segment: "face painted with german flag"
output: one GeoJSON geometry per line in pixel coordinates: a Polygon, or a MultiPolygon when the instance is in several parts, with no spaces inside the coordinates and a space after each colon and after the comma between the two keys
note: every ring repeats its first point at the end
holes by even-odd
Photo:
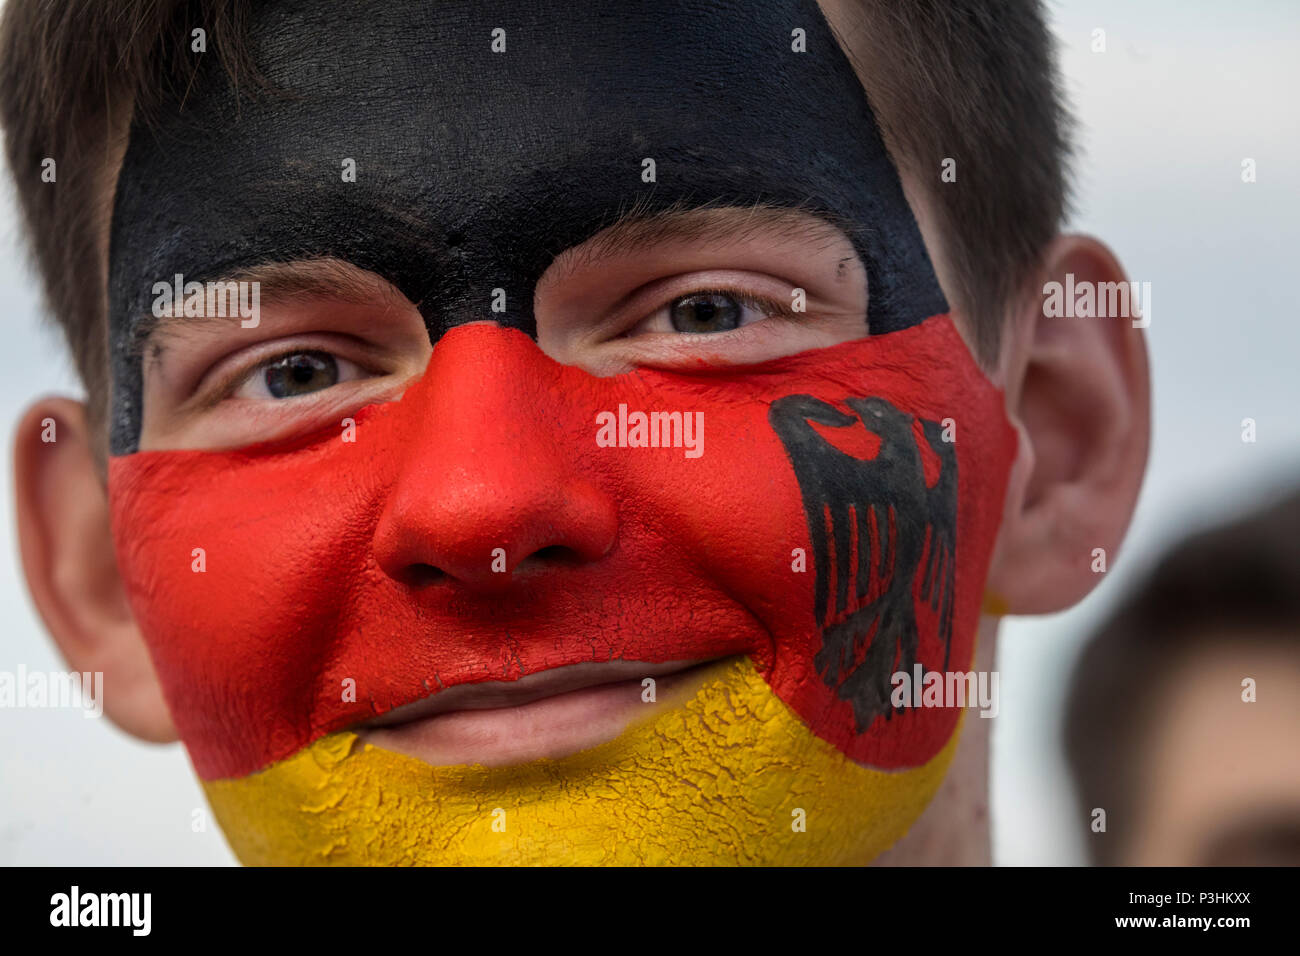
{"type": "Polygon", "coordinates": [[[859,83],[814,3],[628,4],[611,13],[493,4],[405,0],[362,12],[342,3],[274,2],[258,8],[253,53],[272,90],[236,96],[219,70],[202,68],[181,109],[133,128],[115,200],[110,258],[114,398],[109,489],[120,568],[177,726],[231,844],[245,863],[516,863],[867,862],[903,834],[935,791],[955,747],[959,710],[893,708],[892,673],[967,668],[1014,442],[998,390],[980,373],[957,332],[859,83]],[[209,284],[229,282],[258,309],[215,316],[209,284]]]}

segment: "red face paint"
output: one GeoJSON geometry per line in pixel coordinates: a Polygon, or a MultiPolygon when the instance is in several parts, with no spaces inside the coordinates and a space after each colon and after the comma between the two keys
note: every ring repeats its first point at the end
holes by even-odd
{"type": "Polygon", "coordinates": [[[616,658],[654,662],[750,654],[776,693],[819,735],[859,762],[884,769],[918,766],[932,758],[956,728],[957,709],[927,708],[872,717],[855,688],[872,648],[890,669],[911,655],[928,670],[969,667],[984,582],[1015,444],[999,391],[982,376],[946,315],[911,328],[753,366],[598,377],[551,361],[526,334],[487,325],[458,326],[438,341],[424,376],[398,401],[357,412],[354,442],[338,427],[289,443],[220,452],[140,452],[111,459],[109,487],[119,566],[178,728],[202,779],[242,776],[288,756],[321,736],[458,684],[513,679],[551,667],[616,658]],[[600,447],[598,415],[631,411],[703,412],[703,455],[689,458],[684,447],[600,447]],[[956,441],[937,446],[936,430],[948,418],[956,441]],[[820,511],[827,530],[820,547],[809,521],[820,511]],[[206,571],[193,571],[194,548],[204,548],[206,571]],[[899,626],[905,603],[913,608],[915,626],[899,626]],[[948,478],[955,478],[955,500],[941,505],[948,478]],[[806,571],[793,570],[796,548],[807,554],[806,571]],[[495,548],[512,574],[492,571],[495,548]]]}

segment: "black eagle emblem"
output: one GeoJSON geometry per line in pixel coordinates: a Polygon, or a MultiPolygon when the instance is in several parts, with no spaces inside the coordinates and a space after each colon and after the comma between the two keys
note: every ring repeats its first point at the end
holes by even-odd
{"type": "Polygon", "coordinates": [[[809,395],[790,395],[772,403],[768,419],[783,443],[799,483],[814,553],[816,616],[823,642],[813,662],[826,684],[853,707],[858,734],[864,732],[879,715],[891,716],[892,673],[912,670],[917,658],[918,630],[914,589],[919,583],[919,598],[937,612],[946,670],[951,647],[955,582],[957,475],[955,444],[944,440],[940,423],[914,417],[879,397],[844,399],[857,418],[809,395]],[[811,423],[838,428],[864,427],[880,439],[875,457],[861,459],[841,451],[820,435],[811,423]],[[924,440],[939,461],[938,481],[928,488],[916,426],[918,420],[924,440]]]}

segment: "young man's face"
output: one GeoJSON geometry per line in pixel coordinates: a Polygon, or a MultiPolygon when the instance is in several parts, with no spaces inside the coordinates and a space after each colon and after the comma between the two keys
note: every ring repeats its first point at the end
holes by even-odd
{"type": "Polygon", "coordinates": [[[260,6],[252,32],[256,60],[281,93],[236,102],[215,70],[200,75],[181,113],[132,132],[113,208],[110,290],[114,381],[110,491],[119,566],[177,726],[234,848],[245,862],[548,862],[867,861],[891,844],[924,808],[953,753],[959,710],[894,708],[892,673],[967,669],[1014,443],[999,393],[978,371],[951,321],[918,229],[855,75],[813,3],[622,5],[613,12],[407,0],[365,11],[305,1],[260,6]],[[259,281],[257,318],[158,314],[159,282],[259,281]]]}

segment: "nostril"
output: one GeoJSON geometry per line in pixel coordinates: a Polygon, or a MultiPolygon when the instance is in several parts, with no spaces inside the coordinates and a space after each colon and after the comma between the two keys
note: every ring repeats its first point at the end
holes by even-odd
{"type": "Polygon", "coordinates": [[[534,482],[514,465],[500,474],[490,469],[471,482],[464,473],[451,475],[453,494],[430,495],[428,485],[438,483],[426,468],[396,492],[385,507],[373,537],[374,558],[389,578],[410,590],[430,595],[456,584],[487,593],[501,591],[518,577],[529,577],[535,586],[547,572],[569,572],[605,558],[614,547],[618,531],[617,510],[602,490],[562,475],[534,482]],[[485,487],[492,492],[489,501],[484,498],[485,487]]]}
{"type": "Polygon", "coordinates": [[[446,572],[432,565],[421,563],[411,565],[404,569],[402,575],[403,583],[412,588],[421,588],[444,581],[448,578],[446,572]]]}
{"type": "Polygon", "coordinates": [[[547,561],[568,560],[574,560],[578,557],[572,549],[559,545],[554,545],[542,548],[537,551],[526,560],[533,559],[538,559],[547,561]]]}
{"type": "MultiPolygon", "coordinates": [[[[526,557],[512,569],[512,574],[500,574],[494,563],[492,576],[482,575],[486,580],[495,580],[500,577],[507,580],[514,574],[525,573],[563,566],[577,566],[585,563],[583,557],[574,549],[561,545],[553,545],[539,549],[526,557]]],[[[400,582],[413,589],[420,589],[454,580],[477,580],[479,575],[450,572],[428,563],[414,563],[404,567],[400,573],[400,582]]]]}
{"type": "Polygon", "coordinates": [[[553,545],[539,549],[526,557],[515,568],[516,573],[537,569],[548,566],[576,566],[585,562],[581,555],[574,549],[561,545],[553,545]]]}

